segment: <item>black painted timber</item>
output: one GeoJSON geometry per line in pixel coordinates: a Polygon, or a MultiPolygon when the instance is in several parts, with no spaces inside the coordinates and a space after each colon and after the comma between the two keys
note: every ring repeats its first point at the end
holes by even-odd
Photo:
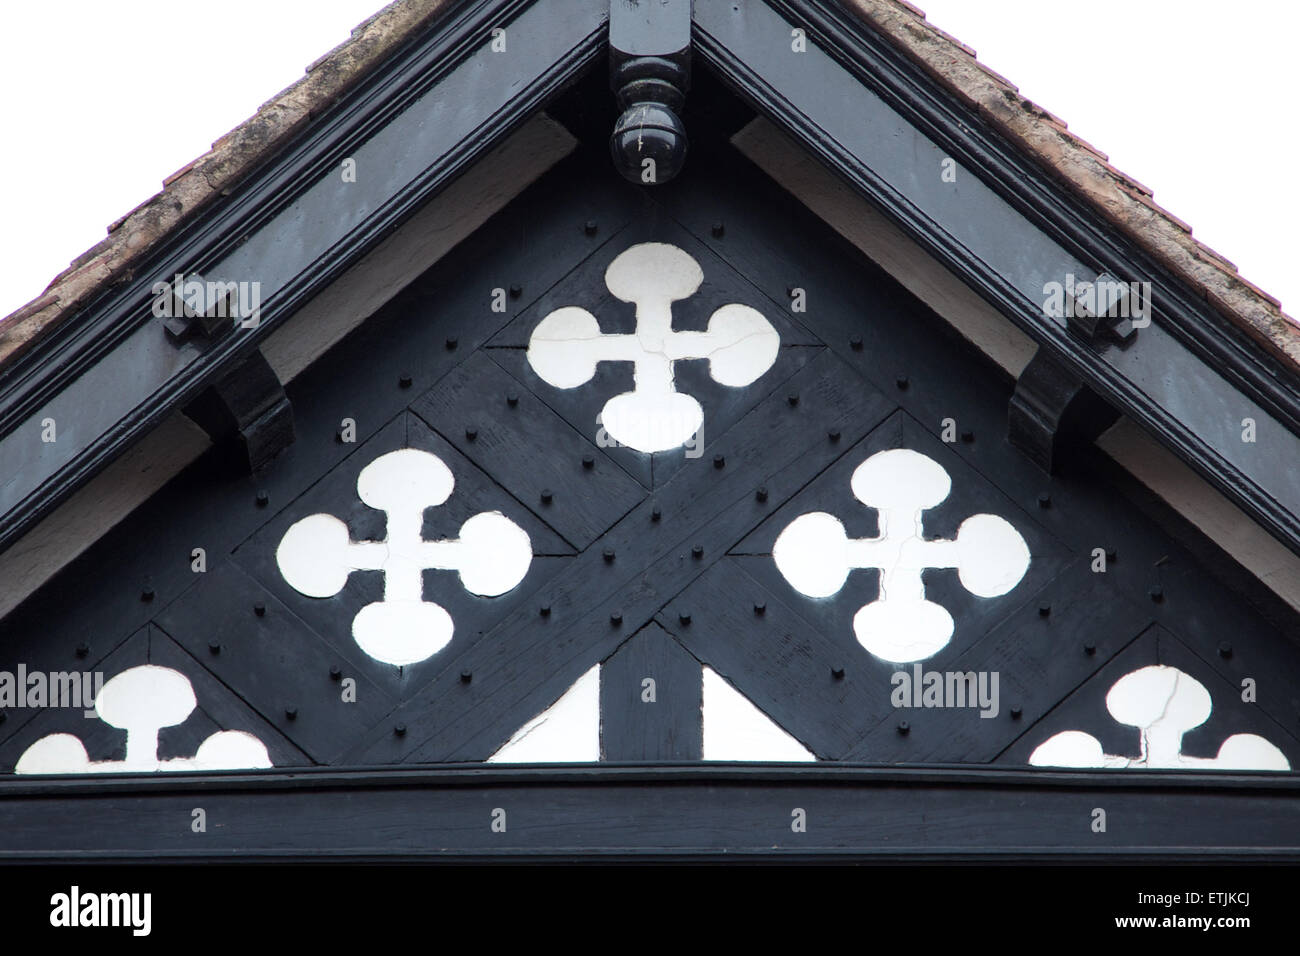
{"type": "Polygon", "coordinates": [[[700,663],[659,626],[651,623],[602,663],[600,673],[601,748],[603,760],[619,762],[648,762],[698,760],[702,758],[702,672],[700,663]]]}
{"type": "MultiPolygon", "coordinates": [[[[1016,382],[727,144],[732,124],[700,139],[682,176],[647,195],[616,177],[601,139],[584,144],[286,387],[299,438],[254,476],[213,448],[0,622],[0,670],[121,669],[155,661],[191,677],[201,712],[163,735],[164,756],[186,756],[213,729],[247,730],[266,742],[276,769],[235,774],[34,779],[0,775],[0,850],[15,859],[231,858],[295,859],[692,859],[724,850],[742,859],[1298,860],[1297,774],[1059,771],[1024,767],[1031,749],[1062,728],[1093,732],[1113,754],[1128,740],[1100,704],[1116,676],[1151,662],[1173,663],[1212,689],[1217,714],[1188,744],[1200,756],[1232,732],[1258,732],[1300,760],[1300,616],[1242,584],[1250,576],[1197,530],[1174,522],[1094,447],[1068,434],[1059,472],[1049,476],[1007,441],[1006,415],[1016,382]],[[925,572],[926,595],[951,611],[958,630],[926,669],[999,670],[1004,695],[995,720],[960,709],[900,712],[889,701],[891,667],[866,653],[851,630],[854,612],[877,595],[877,573],[859,569],[833,598],[814,602],[789,587],[770,558],[774,538],[799,513],[831,511],[855,538],[877,533],[876,513],[849,494],[849,476],[872,452],[911,447],[938,461],[954,480],[949,498],[923,515],[926,535],[948,537],[974,512],[1006,517],[1031,546],[1030,572],[1008,595],[975,599],[948,568],[925,572]],[[687,361],[678,382],[705,406],[705,454],[638,472],[632,452],[594,442],[595,383],[581,402],[530,375],[522,347],[540,315],[567,304],[590,308],[607,331],[627,330],[628,314],[606,308],[602,270],[627,244],[658,240],[688,247],[707,275],[700,299],[673,314],[694,329],[721,303],[740,300],[765,314],[783,337],[778,363],[740,395],[702,387],[706,376],[687,361]],[[452,498],[425,513],[425,538],[452,536],[469,514],[496,509],[528,531],[535,557],[523,584],[497,599],[469,595],[448,571],[425,574],[425,597],[445,605],[457,624],[451,644],[428,660],[398,669],[365,656],[350,635],[355,611],[382,593],[378,572],[355,572],[337,597],[299,595],[279,575],[274,551],[290,524],[321,511],[340,518],[355,540],[382,540],[385,517],[357,499],[357,474],[379,455],[406,446],[438,454],[456,477],[452,498]],[[707,664],[823,760],[816,766],[689,764],[702,754],[698,687],[707,664]],[[480,764],[598,663],[606,765],[504,769],[480,764]],[[358,680],[358,704],[341,702],[330,667],[358,680]],[[1259,682],[1256,703],[1226,701],[1247,676],[1259,682]],[[208,842],[188,831],[193,806],[209,811],[208,842]],[[491,309],[492,288],[518,286],[504,313],[491,309]],[[808,311],[794,314],[786,287],[804,288],[808,311]],[[1106,835],[1089,828],[1094,806],[1111,814],[1106,835]],[[656,704],[637,694],[645,677],[656,677],[656,704]],[[790,829],[795,808],[807,811],[807,832],[790,829]],[[495,807],[506,810],[506,832],[490,830],[495,807]],[[202,546],[208,570],[193,571],[191,549],[202,546]],[[354,419],[356,442],[341,440],[342,419],[354,419]],[[944,441],[946,417],[963,437],[944,441]]],[[[0,723],[0,769],[47,732],[79,734],[96,760],[120,755],[123,734],[80,714],[11,708],[0,723]]],[[[702,71],[686,117],[735,114],[735,100],[702,71]]],[[[560,116],[579,115],[591,90],[578,87],[557,105],[560,116]]]]}
{"type": "Polygon", "coordinates": [[[496,769],[435,768],[395,771],[265,771],[240,775],[176,776],[159,786],[157,781],[108,777],[97,780],[0,780],[0,828],[8,835],[0,860],[101,862],[229,859],[407,861],[579,858],[689,860],[721,853],[746,861],[1007,861],[1186,862],[1197,861],[1300,862],[1300,783],[1291,777],[1263,774],[1017,772],[948,768],[740,766],[676,765],[496,769]],[[209,830],[197,837],[189,828],[194,806],[205,807],[209,830]],[[1092,832],[1093,807],[1107,808],[1107,831],[1092,832]],[[793,831],[795,810],[804,810],[806,832],[793,831]],[[505,832],[492,829],[504,813],[505,832]]]}

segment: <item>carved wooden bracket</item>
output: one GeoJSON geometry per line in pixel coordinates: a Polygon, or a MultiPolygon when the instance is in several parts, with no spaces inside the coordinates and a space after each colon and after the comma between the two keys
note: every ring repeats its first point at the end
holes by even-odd
{"type": "Polygon", "coordinates": [[[621,175],[632,182],[653,185],[668,182],[681,172],[689,142],[679,115],[690,83],[691,0],[610,0],[610,56],[611,84],[622,112],[615,125],[610,142],[613,160],[621,175]]]}

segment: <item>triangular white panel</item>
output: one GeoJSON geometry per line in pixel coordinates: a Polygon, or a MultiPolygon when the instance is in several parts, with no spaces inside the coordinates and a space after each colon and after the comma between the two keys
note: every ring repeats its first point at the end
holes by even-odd
{"type": "Polygon", "coordinates": [[[595,665],[583,674],[554,704],[528,722],[505,744],[489,758],[488,762],[512,763],[593,762],[600,761],[599,666],[595,665]]]}
{"type": "Polygon", "coordinates": [[[793,737],[777,725],[747,698],[708,666],[703,671],[703,759],[723,761],[753,761],[776,762],[813,761],[818,759],[793,737]]]}

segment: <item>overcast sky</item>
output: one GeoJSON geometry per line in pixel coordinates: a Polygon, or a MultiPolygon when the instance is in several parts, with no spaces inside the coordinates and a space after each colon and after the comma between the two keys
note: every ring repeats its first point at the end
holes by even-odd
{"type": "MultiPolygon", "coordinates": [[[[7,46],[0,63],[0,210],[0,317],[33,299],[69,261],[104,237],[107,225],[158,191],[163,178],[208,150],[210,144],[303,74],[306,65],[348,37],[351,28],[379,9],[383,0],[224,0],[218,5],[177,0],[8,0],[3,8],[7,46]]],[[[1193,226],[1195,236],[1237,264],[1243,276],[1282,300],[1289,312],[1300,312],[1300,271],[1294,234],[1300,200],[1293,164],[1299,149],[1295,39],[1300,27],[1300,2],[1281,0],[1090,0],[920,0],[931,21],[976,49],[981,60],[1019,86],[1023,94],[1067,121],[1073,131],[1109,155],[1113,164],[1154,190],[1156,201],[1193,226]]]]}

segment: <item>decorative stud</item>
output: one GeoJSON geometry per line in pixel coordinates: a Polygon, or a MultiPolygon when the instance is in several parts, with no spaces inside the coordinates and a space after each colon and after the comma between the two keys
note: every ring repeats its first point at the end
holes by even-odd
{"type": "Polygon", "coordinates": [[[412,376],[408,373],[404,372],[400,374],[398,382],[400,388],[407,389],[411,387],[413,382],[412,376]]]}
{"type": "Polygon", "coordinates": [[[472,681],[472,671],[465,669],[460,672],[460,681],[467,684],[472,681]]]}
{"type": "Polygon", "coordinates": [[[845,670],[843,666],[835,665],[831,669],[831,673],[834,678],[838,680],[844,678],[845,674],[845,670]]]}
{"type": "Polygon", "coordinates": [[[656,0],[651,6],[622,2],[609,4],[609,74],[619,113],[608,144],[615,169],[628,181],[642,185],[656,185],[671,181],[682,169],[688,148],[688,138],[681,117],[690,83],[691,63],[691,0],[656,0]]]}
{"type": "Polygon", "coordinates": [[[615,550],[611,548],[605,548],[603,551],[603,558],[606,564],[612,563],[615,560],[616,554],[615,550]]]}
{"type": "Polygon", "coordinates": [[[907,720],[898,721],[897,728],[897,732],[901,735],[907,735],[910,730],[910,725],[907,720]]]}
{"type": "Polygon", "coordinates": [[[519,298],[522,293],[522,287],[516,283],[509,286],[509,293],[512,298],[519,298]]]}
{"type": "Polygon", "coordinates": [[[1017,705],[1010,708],[1010,715],[1012,719],[1020,719],[1022,715],[1022,708],[1017,705]]]}
{"type": "Polygon", "coordinates": [[[1045,492],[1039,494],[1037,497],[1038,506],[1043,509],[1051,508],[1051,495],[1045,492]]]}
{"type": "Polygon", "coordinates": [[[208,641],[208,648],[211,654],[215,655],[219,655],[222,648],[220,643],[215,640],[208,641]]]}
{"type": "Polygon", "coordinates": [[[448,351],[452,351],[456,349],[458,345],[458,338],[455,336],[448,336],[445,340],[445,346],[448,351]]]}
{"type": "Polygon", "coordinates": [[[539,615],[543,617],[549,617],[551,613],[551,604],[542,604],[539,608],[539,615]]]}
{"type": "Polygon", "coordinates": [[[790,391],[787,396],[787,402],[792,407],[796,407],[799,402],[799,394],[795,391],[790,391]]]}
{"type": "Polygon", "coordinates": [[[697,560],[702,558],[704,551],[704,549],[702,545],[697,544],[692,547],[692,557],[697,560]]]}
{"type": "Polygon", "coordinates": [[[900,375],[896,377],[896,387],[900,390],[906,390],[909,386],[909,378],[905,375],[900,375]]]}
{"type": "Polygon", "coordinates": [[[833,443],[838,442],[841,437],[841,431],[837,428],[833,428],[828,431],[828,439],[833,443]]]}
{"type": "Polygon", "coordinates": [[[586,235],[591,236],[595,235],[598,229],[597,221],[588,219],[584,224],[584,231],[586,235]]]}
{"type": "Polygon", "coordinates": [[[970,443],[974,441],[975,436],[973,430],[967,429],[961,432],[961,441],[965,443],[970,443]]]}
{"type": "Polygon", "coordinates": [[[713,464],[716,469],[722,469],[725,465],[725,456],[718,454],[713,456],[713,464]]]}
{"type": "Polygon", "coordinates": [[[542,489],[540,496],[541,504],[547,505],[551,504],[554,495],[550,489],[542,489]]]}
{"type": "Polygon", "coordinates": [[[711,226],[711,233],[716,238],[721,238],[725,233],[725,226],[723,222],[719,221],[714,221],[711,226]]]}
{"type": "Polygon", "coordinates": [[[622,623],[623,617],[620,610],[615,610],[610,615],[610,621],[612,626],[620,626],[622,623]]]}
{"type": "Polygon", "coordinates": [[[1233,654],[1233,648],[1231,643],[1224,641],[1219,644],[1218,648],[1218,652],[1221,657],[1225,659],[1231,658],[1233,654]]]}
{"type": "Polygon", "coordinates": [[[399,723],[394,726],[394,734],[399,737],[405,736],[407,729],[405,723],[399,723]]]}
{"type": "Polygon", "coordinates": [[[331,680],[336,681],[341,680],[342,672],[340,665],[335,664],[330,666],[329,673],[331,680]]]}
{"type": "Polygon", "coordinates": [[[258,507],[266,507],[269,503],[269,495],[264,489],[257,492],[255,498],[255,502],[258,507]]]}
{"type": "Polygon", "coordinates": [[[690,613],[683,611],[679,613],[679,623],[685,626],[690,625],[692,619],[690,613]]]}
{"type": "Polygon", "coordinates": [[[768,501],[768,489],[764,486],[760,486],[756,491],[755,496],[757,501],[761,503],[768,501]]]}
{"type": "Polygon", "coordinates": [[[765,614],[766,610],[766,606],[765,602],[755,602],[753,605],[753,610],[756,615],[761,616],[765,614]]]}
{"type": "Polygon", "coordinates": [[[1050,604],[1040,604],[1038,610],[1039,617],[1048,617],[1051,613],[1052,608],[1050,604]]]}
{"type": "Polygon", "coordinates": [[[652,522],[657,522],[661,520],[662,516],[662,512],[660,507],[654,506],[651,511],[651,518],[652,522]]]}
{"type": "Polygon", "coordinates": [[[1164,600],[1163,590],[1162,586],[1157,584],[1151,587],[1148,592],[1150,598],[1153,602],[1160,603],[1164,600]]]}
{"type": "Polygon", "coordinates": [[[265,604],[262,602],[256,602],[253,607],[254,612],[256,616],[261,617],[265,616],[266,610],[265,604]]]}
{"type": "Polygon", "coordinates": [[[589,470],[594,468],[595,458],[590,454],[585,454],[582,458],[582,467],[589,470]]]}
{"type": "Polygon", "coordinates": [[[519,401],[519,397],[518,393],[512,391],[507,393],[506,400],[509,407],[516,407],[519,401]]]}
{"type": "Polygon", "coordinates": [[[1095,655],[1096,651],[1096,645],[1093,641],[1084,642],[1083,649],[1085,653],[1090,656],[1095,655]]]}
{"type": "Polygon", "coordinates": [[[467,440],[472,441],[476,440],[478,435],[477,429],[472,426],[465,428],[465,435],[467,440]]]}
{"type": "Polygon", "coordinates": [[[79,658],[84,658],[88,656],[90,649],[89,645],[87,643],[83,642],[77,645],[75,649],[76,656],[79,658]]]}
{"type": "Polygon", "coordinates": [[[292,721],[297,719],[298,713],[296,706],[290,705],[286,707],[284,712],[287,719],[292,721]]]}
{"type": "Polygon", "coordinates": [[[141,600],[144,602],[150,602],[154,599],[155,595],[154,589],[150,585],[146,584],[142,589],[141,594],[141,600]]]}
{"type": "Polygon", "coordinates": [[[856,334],[850,337],[849,342],[851,349],[855,351],[861,351],[864,345],[862,336],[856,334]]]}

